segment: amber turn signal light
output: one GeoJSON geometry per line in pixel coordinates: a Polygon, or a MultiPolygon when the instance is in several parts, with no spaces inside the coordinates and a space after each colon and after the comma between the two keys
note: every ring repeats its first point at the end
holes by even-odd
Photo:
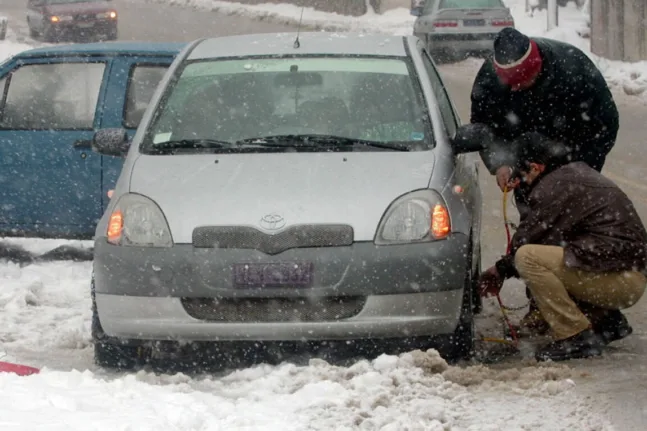
{"type": "Polygon", "coordinates": [[[109,222],[108,227],[107,233],[108,241],[113,244],[118,242],[121,236],[123,228],[123,215],[120,210],[116,210],[111,214],[109,222]]]}
{"type": "Polygon", "coordinates": [[[442,205],[438,204],[434,206],[432,211],[431,224],[431,232],[435,239],[441,239],[447,237],[451,231],[450,218],[447,209],[442,205]]]}

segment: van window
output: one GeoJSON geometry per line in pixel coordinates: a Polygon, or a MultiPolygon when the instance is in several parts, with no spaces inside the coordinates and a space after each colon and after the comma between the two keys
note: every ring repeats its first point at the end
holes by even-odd
{"type": "Polygon", "coordinates": [[[0,120],[0,128],[7,129],[38,130],[54,130],[58,129],[71,130],[93,129],[95,115],[105,68],[105,63],[58,63],[56,64],[35,64],[22,66],[11,74],[0,120]]]}
{"type": "Polygon", "coordinates": [[[127,86],[126,102],[124,107],[123,122],[125,128],[137,128],[150,101],[157,87],[167,70],[167,66],[153,65],[140,65],[132,67],[127,86]]]}
{"type": "Polygon", "coordinates": [[[8,87],[0,119],[0,128],[7,129],[38,130],[51,130],[61,129],[70,130],[93,129],[96,110],[105,67],[105,63],[58,63],[56,64],[35,64],[22,66],[13,72],[8,81],[8,87]]]}

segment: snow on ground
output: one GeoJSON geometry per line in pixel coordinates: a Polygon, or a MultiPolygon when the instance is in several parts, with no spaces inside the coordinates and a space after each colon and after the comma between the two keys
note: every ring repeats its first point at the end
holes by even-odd
{"type": "MultiPolygon", "coordinates": [[[[598,407],[594,409],[575,393],[576,382],[590,379],[565,365],[538,364],[528,361],[509,366],[482,366],[450,367],[432,350],[427,352],[415,351],[396,356],[382,356],[373,361],[360,361],[348,367],[333,366],[321,360],[311,360],[307,367],[285,363],[278,366],[263,365],[216,375],[197,376],[157,374],[145,371],[123,374],[111,373],[93,366],[90,336],[90,290],[91,263],[53,262],[21,266],[0,261],[0,342],[5,352],[4,359],[43,368],[40,374],[26,377],[0,373],[0,427],[4,430],[169,430],[393,430],[465,431],[568,430],[612,430],[598,407]]],[[[45,251],[62,243],[58,241],[11,239],[13,243],[35,252],[45,251]]]]}
{"type": "Polygon", "coordinates": [[[10,40],[8,34],[7,39],[0,41],[0,62],[14,55],[26,50],[33,49],[34,47],[33,45],[17,42],[10,40]]]}

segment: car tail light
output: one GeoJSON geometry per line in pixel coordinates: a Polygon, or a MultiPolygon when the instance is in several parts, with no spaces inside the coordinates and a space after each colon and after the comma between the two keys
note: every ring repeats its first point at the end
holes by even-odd
{"type": "Polygon", "coordinates": [[[440,204],[436,204],[433,209],[432,213],[431,222],[431,232],[435,239],[440,239],[445,238],[451,231],[450,221],[449,214],[445,206],[440,204]]]}
{"type": "Polygon", "coordinates": [[[457,27],[458,25],[458,21],[452,21],[445,20],[441,21],[435,21],[433,24],[434,27],[444,28],[451,27],[457,27]]]}
{"type": "Polygon", "coordinates": [[[491,24],[493,25],[491,26],[504,27],[514,27],[514,21],[512,20],[492,20],[491,24]]]}
{"type": "Polygon", "coordinates": [[[114,244],[118,243],[122,233],[123,227],[123,215],[120,210],[116,210],[111,214],[108,226],[107,234],[108,242],[114,244]]]}

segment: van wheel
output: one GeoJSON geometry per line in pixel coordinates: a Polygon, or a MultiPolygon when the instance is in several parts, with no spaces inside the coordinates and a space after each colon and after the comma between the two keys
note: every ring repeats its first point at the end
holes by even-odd
{"type": "Polygon", "coordinates": [[[94,346],[94,361],[96,365],[106,368],[118,370],[130,370],[140,365],[146,364],[150,357],[149,349],[142,346],[129,344],[129,340],[122,340],[112,337],[107,336],[104,332],[99,320],[95,297],[94,277],[92,278],[91,287],[92,313],[91,330],[91,334],[94,346]]]}

